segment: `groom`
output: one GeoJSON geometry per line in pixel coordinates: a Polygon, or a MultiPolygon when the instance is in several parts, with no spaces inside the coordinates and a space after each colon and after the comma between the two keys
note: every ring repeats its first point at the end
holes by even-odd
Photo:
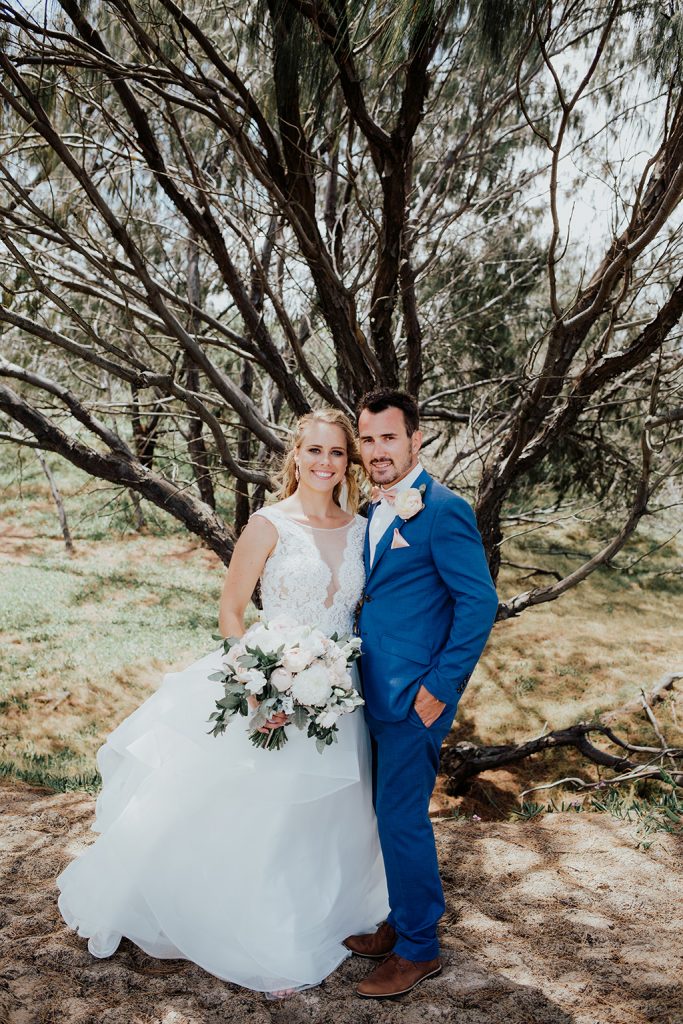
{"type": "Polygon", "coordinates": [[[359,434],[361,457],[374,485],[365,544],[366,585],[358,625],[363,653],[361,661],[366,717],[373,742],[376,814],[388,885],[390,916],[374,934],[350,936],[344,944],[356,954],[381,961],[357,989],[359,996],[378,998],[401,995],[441,970],[436,928],[445,907],[428,808],[438,769],[440,745],[451,728],[457,705],[489,635],[498,605],[473,512],[465,501],[431,478],[418,461],[422,441],[417,405],[413,397],[400,391],[380,390],[365,395],[359,406],[359,434]]]}

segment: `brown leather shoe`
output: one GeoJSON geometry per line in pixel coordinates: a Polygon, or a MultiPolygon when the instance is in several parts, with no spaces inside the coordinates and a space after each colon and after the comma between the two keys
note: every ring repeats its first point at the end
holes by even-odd
{"type": "Polygon", "coordinates": [[[401,995],[410,991],[421,982],[430,977],[438,975],[443,969],[439,958],[423,962],[415,962],[407,960],[395,954],[391,954],[380,964],[373,971],[357,988],[357,993],[361,996],[369,998],[384,998],[401,995]]]}
{"type": "Polygon", "coordinates": [[[397,938],[395,930],[388,922],[383,922],[375,933],[349,936],[342,944],[359,956],[372,959],[381,959],[387,956],[393,949],[397,938]]]}

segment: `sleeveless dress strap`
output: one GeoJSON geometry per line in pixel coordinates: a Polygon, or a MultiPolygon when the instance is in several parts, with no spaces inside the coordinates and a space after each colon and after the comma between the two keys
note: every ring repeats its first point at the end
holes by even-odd
{"type": "Polygon", "coordinates": [[[291,535],[295,532],[296,524],[289,520],[288,517],[272,506],[263,506],[251,514],[250,519],[255,516],[259,516],[265,519],[274,526],[280,539],[285,535],[291,535]]]}
{"type": "Polygon", "coordinates": [[[260,516],[272,522],[273,520],[277,518],[277,513],[275,513],[273,509],[265,506],[256,510],[251,514],[250,518],[253,518],[255,516],[260,516]]]}

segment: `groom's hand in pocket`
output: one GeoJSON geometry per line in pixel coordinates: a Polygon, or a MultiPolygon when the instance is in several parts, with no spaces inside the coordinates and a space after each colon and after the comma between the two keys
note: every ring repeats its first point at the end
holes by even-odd
{"type": "Polygon", "coordinates": [[[425,687],[421,685],[416,696],[414,704],[415,710],[427,729],[438,719],[446,705],[434,697],[425,687]]]}

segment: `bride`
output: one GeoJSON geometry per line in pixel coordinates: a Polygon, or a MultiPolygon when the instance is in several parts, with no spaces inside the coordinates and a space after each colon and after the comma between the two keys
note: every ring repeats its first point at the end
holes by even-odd
{"type": "MultiPolygon", "coordinates": [[[[291,727],[287,744],[277,752],[255,748],[247,737],[247,719],[234,719],[223,736],[211,737],[207,720],[222,687],[207,678],[219,668],[222,648],[178,673],[167,675],[158,691],[113,731],[97,755],[103,782],[93,827],[101,836],[59,876],[59,908],[67,924],[89,939],[88,948],[95,957],[111,957],[124,935],[153,957],[190,959],[219,978],[259,991],[275,993],[317,985],[351,953],[342,943],[345,936],[372,931],[388,914],[386,887],[372,804],[370,750],[362,709],[340,718],[338,742],[319,754],[312,739],[291,727]]],[[[355,473],[360,462],[350,421],[336,410],[322,410],[301,418],[283,468],[280,501],[254,513],[236,545],[221,597],[219,624],[224,637],[243,634],[245,609],[260,577],[264,619],[284,614],[329,633],[351,631],[353,612],[364,586],[363,551],[365,520],[341,507],[342,489],[354,513],[359,496],[355,473]]],[[[265,728],[275,728],[281,720],[274,717],[265,728]]]]}

